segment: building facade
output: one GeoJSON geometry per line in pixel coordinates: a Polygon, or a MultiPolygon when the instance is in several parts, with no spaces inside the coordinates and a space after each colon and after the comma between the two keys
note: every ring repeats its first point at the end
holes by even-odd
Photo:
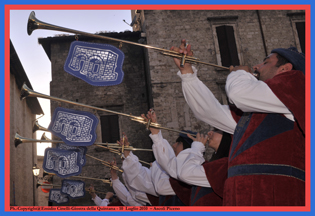
{"type": "Polygon", "coordinates": [[[36,143],[22,143],[16,147],[14,142],[16,133],[23,137],[31,139],[36,139],[35,133],[32,132],[33,125],[37,115],[43,114],[42,109],[38,102],[37,98],[27,98],[21,101],[20,98],[21,88],[24,82],[26,83],[28,87],[32,88],[17,54],[11,41],[10,46],[10,166],[10,206],[36,206],[38,203],[37,195],[38,195],[36,187],[37,180],[33,175],[32,168],[37,162],[37,158],[36,143]]]}
{"type": "MultiPolygon", "coordinates": [[[[39,40],[46,52],[52,63],[52,80],[50,86],[50,95],[67,100],[122,113],[131,114],[135,116],[139,116],[148,111],[150,97],[148,94],[147,77],[144,48],[137,46],[125,44],[120,48],[125,56],[123,64],[124,79],[121,84],[112,86],[93,86],[80,79],[69,74],[64,71],[64,66],[69,50],[71,42],[75,41],[74,36],[62,36],[60,37],[44,38],[39,40]]],[[[100,111],[72,105],[68,103],[62,103],[51,101],[51,108],[52,116],[56,107],[60,106],[66,108],[90,112],[99,118],[99,123],[96,130],[97,136],[96,143],[116,143],[124,131],[132,146],[136,148],[140,148],[151,149],[152,143],[149,137],[149,131],[145,130],[145,125],[132,121],[127,117],[110,113],[105,111],[100,111]]],[[[100,161],[86,157],[86,163],[82,169],[81,176],[103,179],[110,178],[110,171],[108,167],[103,165],[100,161]]],[[[111,161],[115,157],[120,168],[121,165],[121,157],[115,154],[93,145],[88,147],[87,154],[105,161],[111,161]]],[[[105,33],[106,36],[136,42],[141,38],[140,32],[125,32],[123,33],[105,33]]],[[[94,184],[96,191],[105,192],[111,189],[110,185],[105,184],[101,181],[87,180],[81,179],[85,181],[87,187],[94,184]]],[[[110,44],[118,48],[121,44],[118,42],[98,39],[79,36],[79,41],[82,41],[95,43],[110,44]]],[[[84,198],[76,199],[71,199],[67,205],[94,205],[88,192],[84,198]]],[[[143,161],[150,162],[154,161],[152,152],[139,152],[133,152],[143,161]]],[[[54,176],[54,184],[59,184],[61,179],[54,176]]],[[[105,198],[105,194],[98,194],[101,198],[105,198]]],[[[52,138],[57,140],[57,137],[52,138]]]]}
{"type": "MultiPolygon", "coordinates": [[[[182,39],[186,39],[191,46],[195,57],[204,62],[227,67],[231,65],[247,65],[251,67],[263,61],[272,49],[279,48],[297,47],[299,51],[305,52],[305,11],[279,10],[185,10],[181,11],[175,10],[132,10],[133,30],[142,32],[146,37],[146,43],[152,46],[169,49],[173,46],[179,46],[182,39]]],[[[151,80],[150,84],[152,91],[153,104],[159,117],[159,123],[167,127],[173,127],[179,129],[189,129],[193,131],[207,131],[210,127],[194,117],[184,99],[181,88],[181,80],[177,75],[178,69],[171,58],[161,55],[157,51],[148,49],[149,72],[151,80]]],[[[222,104],[229,104],[225,92],[225,80],[230,71],[198,63],[197,67],[199,79],[206,84],[222,104]]],[[[174,136],[172,132],[162,132],[165,138],[170,139],[174,136]]]]}

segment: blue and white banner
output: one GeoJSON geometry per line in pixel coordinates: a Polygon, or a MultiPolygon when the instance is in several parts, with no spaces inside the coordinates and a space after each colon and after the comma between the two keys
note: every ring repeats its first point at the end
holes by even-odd
{"type": "Polygon", "coordinates": [[[55,109],[52,120],[48,128],[49,131],[54,135],[58,137],[68,145],[73,146],[89,146],[93,144],[97,138],[96,133],[96,128],[98,124],[99,120],[96,116],[91,113],[83,111],[80,111],[59,107],[55,109]]]}
{"type": "Polygon", "coordinates": [[[70,150],[64,150],[53,148],[46,148],[45,150],[43,164],[43,170],[49,173],[54,173],[60,177],[63,178],[80,174],[82,170],[82,168],[80,162],[80,151],[76,149],[70,150]]]}
{"type": "Polygon", "coordinates": [[[86,161],[85,155],[87,151],[87,147],[83,146],[70,146],[64,143],[58,143],[57,145],[57,149],[69,150],[70,149],[78,149],[80,152],[79,161],[80,159],[80,165],[83,167],[85,165],[86,161]]]}
{"type": "Polygon", "coordinates": [[[85,195],[85,184],[83,181],[79,180],[72,180],[64,179],[62,182],[62,184],[61,193],[65,194],[69,196],[71,197],[69,198],[77,198],[84,197],[85,195]]]}
{"type": "Polygon", "coordinates": [[[108,86],[117,85],[121,83],[123,79],[124,75],[122,69],[124,58],[124,53],[119,49],[111,45],[106,44],[90,43],[78,41],[73,41],[71,45],[68,56],[64,65],[64,70],[70,74],[79,78],[94,86],[108,86]]]}
{"type": "Polygon", "coordinates": [[[52,202],[59,204],[68,203],[69,201],[69,197],[67,195],[63,194],[62,194],[60,189],[51,189],[49,193],[49,201],[52,202]]]}

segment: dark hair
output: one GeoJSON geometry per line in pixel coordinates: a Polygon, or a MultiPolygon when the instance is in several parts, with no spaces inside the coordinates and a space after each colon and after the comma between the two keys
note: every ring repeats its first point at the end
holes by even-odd
{"type": "Polygon", "coordinates": [[[191,143],[190,143],[182,137],[180,135],[176,140],[176,142],[184,144],[183,145],[183,150],[188,149],[186,148],[191,148],[191,143]]]}
{"type": "Polygon", "coordinates": [[[278,60],[275,66],[278,67],[279,67],[288,63],[291,63],[293,67],[292,69],[294,69],[294,67],[292,63],[288,60],[279,54],[277,52],[277,56],[276,54],[278,60]]]}
{"type": "MultiPolygon", "coordinates": [[[[193,140],[189,138],[187,134],[183,133],[180,133],[178,139],[177,137],[176,142],[181,142],[183,145],[183,150],[188,149],[186,148],[191,148],[191,143],[192,145],[193,140]]],[[[195,134],[195,135],[198,133],[194,132],[193,132],[189,130],[184,130],[181,132],[187,132],[191,134],[195,134]]]]}

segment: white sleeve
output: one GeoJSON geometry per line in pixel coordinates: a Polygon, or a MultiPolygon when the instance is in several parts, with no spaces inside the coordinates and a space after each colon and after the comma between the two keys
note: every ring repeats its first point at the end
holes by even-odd
{"type": "Polygon", "coordinates": [[[158,134],[151,134],[149,135],[153,142],[153,147],[152,145],[153,152],[157,162],[168,175],[176,179],[177,179],[177,173],[176,168],[177,170],[176,156],[173,149],[167,140],[163,139],[161,131],[161,129],[158,134]]]}
{"type": "Polygon", "coordinates": [[[183,94],[187,103],[194,114],[196,118],[210,125],[228,133],[233,134],[236,126],[236,123],[231,113],[228,105],[221,105],[218,101],[213,94],[205,84],[198,79],[197,75],[197,71],[193,66],[194,74],[181,74],[180,71],[176,74],[182,79],[182,86],[183,94]]]}
{"type": "Polygon", "coordinates": [[[125,185],[129,191],[133,199],[135,200],[143,206],[147,205],[145,204],[147,203],[151,204],[146,194],[147,193],[145,193],[141,191],[136,190],[129,185],[125,178],[125,174],[123,173],[122,172],[122,176],[124,180],[125,184],[125,185]]]}
{"type": "Polygon", "coordinates": [[[252,112],[275,113],[281,113],[291,120],[294,120],[292,114],[288,109],[279,99],[272,91],[266,83],[258,80],[253,76],[249,73],[244,70],[236,70],[238,71],[231,72],[227,78],[226,83],[226,92],[230,102],[235,104],[238,108],[244,112],[252,112]]]}
{"type": "Polygon", "coordinates": [[[206,175],[204,168],[202,165],[204,162],[203,152],[205,151],[205,146],[200,142],[196,141],[192,143],[192,147],[184,150],[179,153],[177,157],[177,164],[178,178],[182,181],[188,184],[193,185],[204,187],[211,187],[206,175]]]}
{"type": "Polygon", "coordinates": [[[124,169],[125,178],[129,185],[136,190],[138,190],[152,195],[157,196],[157,195],[154,189],[154,186],[151,179],[151,170],[141,165],[139,161],[137,156],[135,156],[131,151],[130,154],[123,160],[122,167],[123,171],[124,169]]]}
{"type": "Polygon", "coordinates": [[[113,186],[113,188],[117,196],[121,202],[124,206],[141,206],[143,205],[137,202],[137,201],[133,199],[130,193],[126,188],[120,181],[119,178],[118,179],[112,180],[113,186]]]}
{"type": "Polygon", "coordinates": [[[102,199],[96,195],[97,196],[93,199],[92,197],[92,199],[97,206],[108,206],[109,202],[109,200],[107,199],[102,199]]]}
{"type": "Polygon", "coordinates": [[[162,169],[156,161],[153,163],[152,164],[151,171],[152,175],[152,179],[156,192],[160,195],[175,195],[175,193],[171,186],[169,179],[170,178],[168,174],[163,170],[162,169]]]}

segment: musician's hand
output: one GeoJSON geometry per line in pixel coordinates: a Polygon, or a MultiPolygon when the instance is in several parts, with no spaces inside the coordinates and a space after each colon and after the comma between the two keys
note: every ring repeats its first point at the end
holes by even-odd
{"type": "MultiPolygon", "coordinates": [[[[123,133],[123,137],[121,137],[120,141],[117,141],[117,142],[120,146],[124,145],[125,147],[129,147],[130,143],[129,143],[127,135],[123,132],[122,135],[123,133]]],[[[130,151],[126,150],[124,150],[124,152],[123,152],[125,157],[127,157],[129,155],[130,151]]]]}
{"type": "Polygon", "coordinates": [[[245,70],[247,72],[251,73],[251,68],[248,66],[230,66],[229,70],[230,68],[230,72],[240,70],[245,70]]]}
{"type": "Polygon", "coordinates": [[[189,134],[187,134],[189,138],[193,140],[194,141],[198,141],[204,144],[205,146],[208,141],[208,135],[204,135],[199,133],[197,133],[196,138],[192,136],[189,134]]]}
{"type": "Polygon", "coordinates": [[[105,199],[109,199],[108,200],[114,196],[115,195],[111,192],[107,192],[105,198],[105,199]]]}
{"type": "MultiPolygon", "coordinates": [[[[179,47],[175,47],[173,46],[169,49],[172,51],[179,52],[177,53],[183,54],[189,56],[193,56],[193,53],[191,49],[191,45],[189,43],[186,48],[186,40],[184,39],[182,39],[181,44],[179,47]]],[[[193,73],[194,73],[192,69],[192,68],[191,64],[187,63],[184,64],[184,67],[180,67],[181,59],[177,58],[173,58],[176,65],[178,67],[182,74],[193,73]]]]}
{"type": "MultiPolygon", "coordinates": [[[[152,123],[157,123],[157,119],[155,111],[152,109],[150,109],[147,114],[146,116],[143,114],[140,116],[144,118],[147,123],[150,119],[152,123]]],[[[150,130],[152,134],[157,134],[159,133],[159,129],[153,127],[149,127],[150,130]]]]}
{"type": "MultiPolygon", "coordinates": [[[[112,180],[114,180],[118,179],[118,177],[117,173],[115,169],[111,168],[110,171],[112,180]]],[[[115,157],[114,159],[111,163],[110,161],[110,165],[115,166],[117,166],[116,159],[115,157]]]]}
{"type": "Polygon", "coordinates": [[[88,189],[89,192],[93,199],[97,196],[96,195],[95,190],[93,185],[91,185],[88,189]]]}

